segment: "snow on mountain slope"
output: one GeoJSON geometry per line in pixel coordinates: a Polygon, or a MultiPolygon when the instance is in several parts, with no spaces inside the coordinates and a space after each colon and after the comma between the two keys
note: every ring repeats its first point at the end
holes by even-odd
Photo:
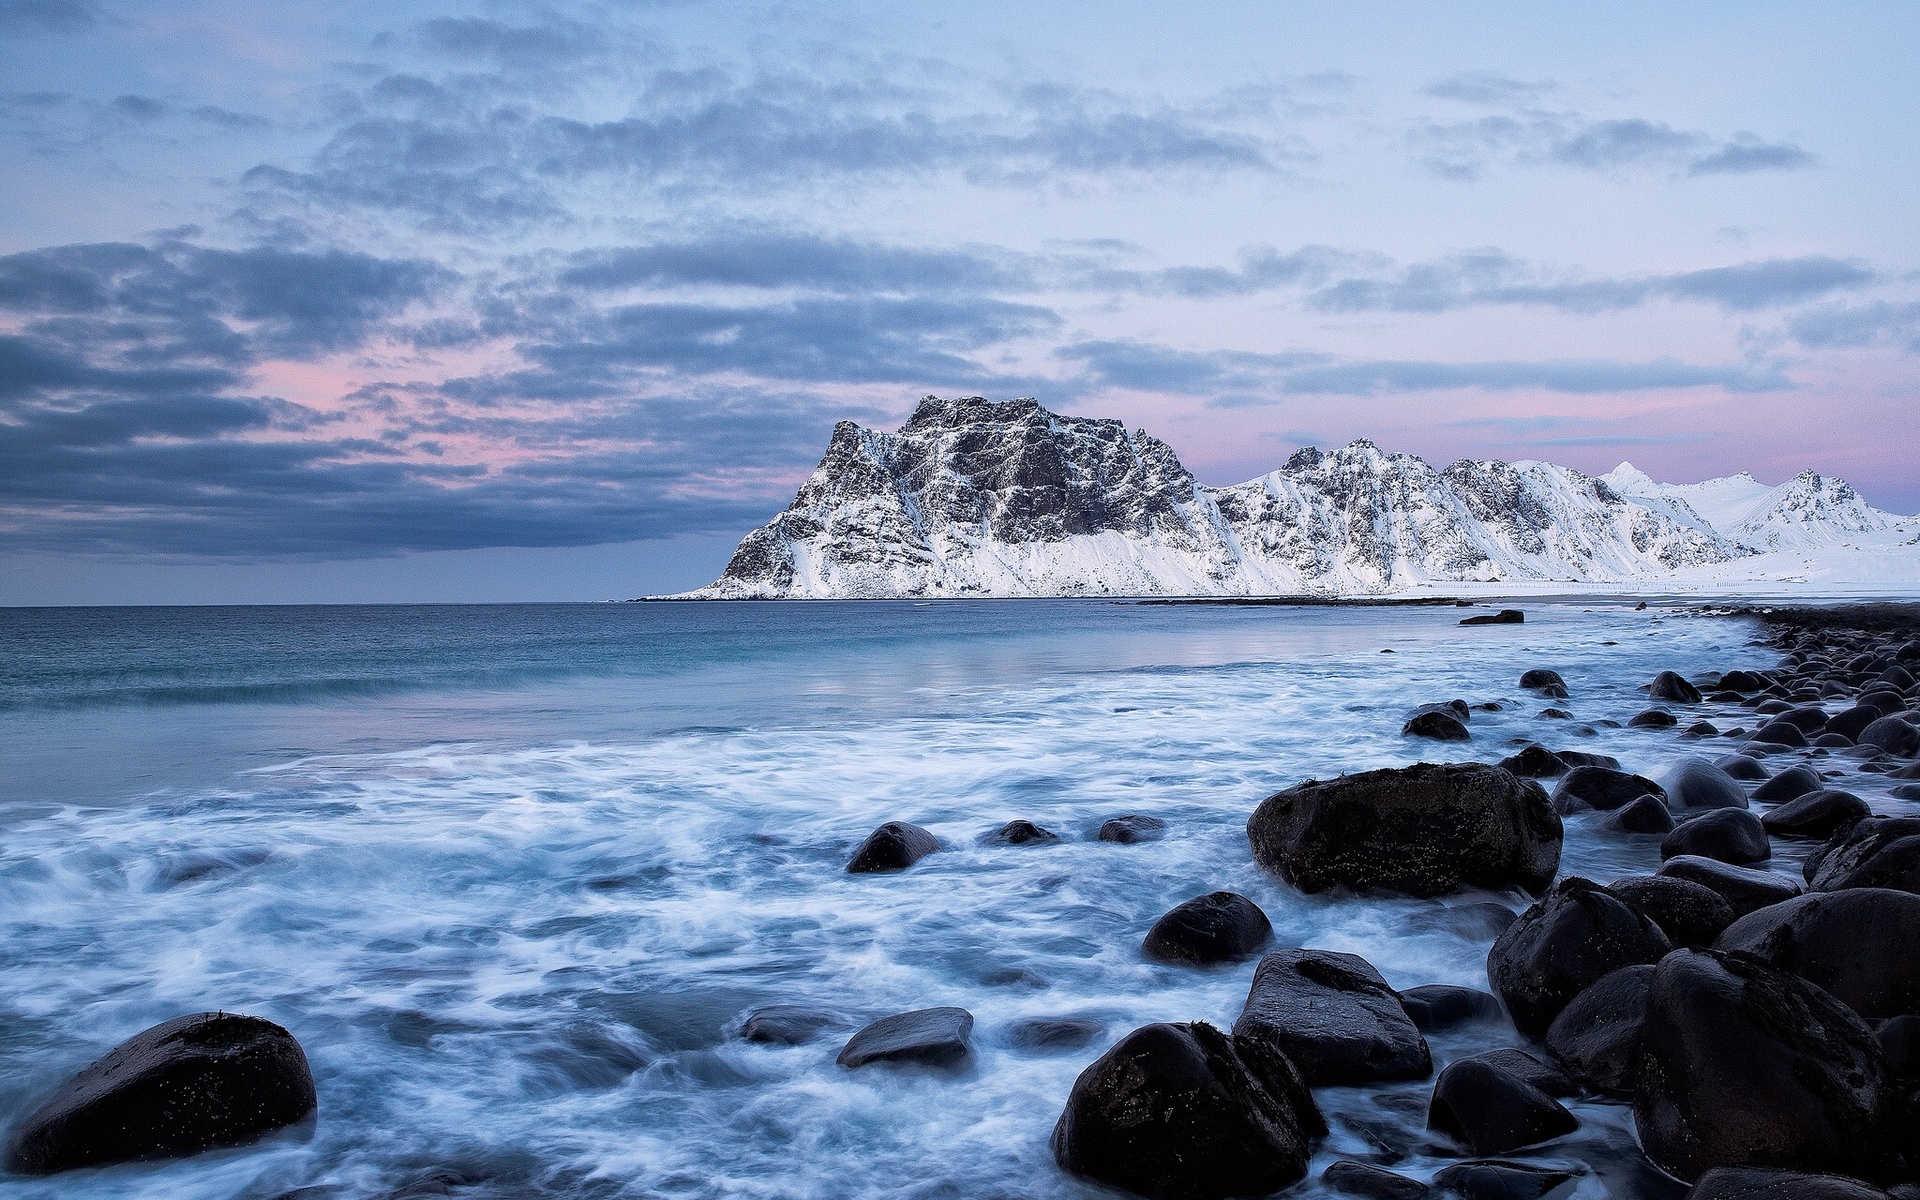
{"type": "Polygon", "coordinates": [[[1200,486],[1167,445],[1114,421],[1056,415],[1031,401],[926,398],[900,432],[888,435],[841,422],[824,458],[787,510],[743,540],[720,579],[689,595],[702,598],[1357,594],[1389,592],[1433,582],[1622,582],[1752,553],[1670,503],[1637,501],[1600,479],[1544,462],[1463,461],[1439,472],[1412,454],[1388,454],[1363,439],[1329,452],[1300,450],[1280,470],[1229,488],[1200,486]]]}
{"type": "Polygon", "coordinates": [[[1907,519],[1872,508],[1846,481],[1805,471],[1777,487],[1769,487],[1746,472],[1687,485],[1659,484],[1625,462],[1602,478],[1614,488],[1649,505],[1677,512],[1682,505],[1698,514],[1713,529],[1759,552],[1813,548],[1841,543],[1864,535],[1894,529],[1907,519]]]}

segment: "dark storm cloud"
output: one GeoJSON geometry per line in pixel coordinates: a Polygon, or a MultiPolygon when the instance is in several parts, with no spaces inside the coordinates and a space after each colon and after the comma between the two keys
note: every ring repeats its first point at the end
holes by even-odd
{"type": "Polygon", "coordinates": [[[1562,166],[1603,173],[1660,169],[1689,176],[1795,170],[1817,165],[1817,156],[1793,143],[1770,141],[1744,130],[1727,138],[1644,118],[1596,118],[1577,112],[1539,108],[1539,102],[1556,89],[1550,84],[1529,84],[1486,73],[1454,77],[1428,86],[1423,94],[1496,111],[1466,120],[1432,120],[1417,126],[1410,135],[1419,163],[1438,177],[1467,181],[1478,179],[1497,163],[1562,166]]]}
{"type": "Polygon", "coordinates": [[[1096,385],[1212,397],[1216,407],[1239,407],[1270,402],[1278,396],[1304,394],[1355,396],[1468,388],[1494,391],[1537,390],[1586,395],[1640,390],[1711,387],[1740,392],[1784,390],[1794,386],[1775,366],[1701,366],[1665,359],[1648,362],[1570,361],[1452,363],[1405,360],[1339,360],[1324,354],[1255,354],[1231,351],[1191,352],[1135,341],[1082,342],[1059,349],[1058,357],[1082,364],[1088,379],[1096,385]]]}

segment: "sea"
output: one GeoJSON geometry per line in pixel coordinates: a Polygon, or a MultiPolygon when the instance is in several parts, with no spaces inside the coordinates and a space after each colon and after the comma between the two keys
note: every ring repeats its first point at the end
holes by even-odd
{"type": "MultiPolygon", "coordinates": [[[[1496,760],[1527,740],[1611,754],[1648,776],[1699,749],[1668,732],[1623,728],[1655,673],[1773,665],[1751,620],[1578,597],[1527,602],[1525,624],[1462,628],[1455,607],[1198,606],[1065,601],[0,609],[0,1136],[72,1072],[136,1032],[181,1014],[219,1009],[263,1016],[291,1029],[309,1055],[320,1103],[314,1120],[248,1148],[36,1179],[0,1173],[0,1198],[354,1200],[382,1197],[910,1197],[928,1200],[1113,1196],[1056,1168],[1047,1141],[1077,1075],[1122,1034],[1149,1021],[1233,1023],[1255,964],[1195,970],[1146,960],[1142,936],[1174,904],[1222,888],[1252,897],[1272,918],[1278,943],[1360,953],[1394,985],[1485,984],[1490,931],[1465,906],[1525,896],[1473,894],[1439,901],[1301,895],[1251,862],[1244,824],[1260,798],[1306,779],[1424,760],[1496,760]],[[974,1014],[973,1055],[958,1071],[835,1064],[852,1029],[892,1012],[956,1005],[974,1014]],[[925,825],[943,848],[899,875],[848,875],[844,864],[866,833],[889,819],[925,825]],[[738,1035],[747,1013],[777,1003],[833,1013],[844,1025],[798,1047],[751,1044],[738,1035]],[[1443,745],[1400,736],[1414,705],[1457,698],[1503,706],[1473,714],[1471,745],[1443,745]],[[1016,1022],[1065,1015],[1103,1030],[1085,1046],[1029,1050],[1007,1035],[1016,1022]],[[1517,677],[1534,666],[1565,675],[1574,721],[1548,719],[1517,677]],[[1104,819],[1130,813],[1166,820],[1165,840],[1128,846],[1095,840],[1104,819]],[[1058,844],[993,846],[979,838],[1015,818],[1058,832],[1058,844]]],[[[1336,1157],[1368,1157],[1420,1177],[1449,1160],[1422,1131],[1429,1083],[1319,1092],[1333,1127],[1299,1196],[1336,1157]]],[[[1634,1161],[1624,1107],[1584,1103],[1581,1132],[1530,1157],[1584,1168],[1579,1196],[1678,1194],[1634,1161]]],[[[1657,838],[1611,836],[1570,818],[1562,871],[1605,880],[1658,865],[1657,838]]],[[[1436,1063],[1518,1038],[1484,1029],[1432,1038],[1436,1063]]]]}

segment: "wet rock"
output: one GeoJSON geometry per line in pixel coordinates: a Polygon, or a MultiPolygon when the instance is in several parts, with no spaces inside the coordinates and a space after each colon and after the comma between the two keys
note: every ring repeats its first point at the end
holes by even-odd
{"type": "Polygon", "coordinates": [[[1440,741],[1468,741],[1472,738],[1465,724],[1454,714],[1437,709],[1431,709],[1417,714],[1403,725],[1402,735],[1440,741]]]}
{"type": "Polygon", "coordinates": [[[1559,781],[1551,795],[1551,802],[1555,811],[1564,815],[1591,810],[1610,810],[1618,808],[1644,795],[1654,795],[1663,801],[1667,798],[1663,789],[1650,779],[1614,769],[1597,766],[1581,766],[1573,769],[1559,781]]]}
{"type": "Polygon", "coordinates": [[[1246,826],[1256,861],[1307,893],[1343,886],[1359,890],[1387,890],[1427,898],[1468,887],[1544,889],[1558,869],[1562,827],[1540,786],[1492,765],[1425,764],[1371,771],[1323,782],[1310,780],[1263,800],[1246,826]]]}
{"type": "Polygon", "coordinates": [[[1661,671],[1648,687],[1649,697],[1654,700],[1673,703],[1696,704],[1701,701],[1700,693],[1691,683],[1674,671],[1661,671]]]}
{"type": "Polygon", "coordinates": [[[1428,1127],[1462,1142],[1476,1154],[1498,1154],[1547,1141],[1574,1131],[1579,1124],[1568,1110],[1536,1087],[1482,1060],[1466,1059],[1447,1066],[1436,1081],[1428,1115],[1428,1127]]]}
{"type": "Polygon", "coordinates": [[[1495,941],[1487,959],[1489,979],[1522,1034],[1540,1037],[1562,1009],[1582,991],[1613,971],[1633,964],[1655,962],[1670,949],[1667,938],[1653,922],[1592,881],[1571,876],[1555,885],[1546,897],[1529,908],[1495,941]]]}
{"type": "Polygon", "coordinates": [[[1872,745],[1890,754],[1902,757],[1912,757],[1920,753],[1920,730],[1895,716],[1886,716],[1870,724],[1861,732],[1856,740],[1859,745],[1872,745]]]}
{"type": "Polygon", "coordinates": [[[1579,1171],[1561,1168],[1546,1168],[1504,1161],[1461,1162],[1442,1169],[1433,1176],[1432,1186],[1444,1195],[1462,1200],[1541,1200],[1579,1176],[1579,1171]]]}
{"type": "Polygon", "coordinates": [[[1694,722],[1683,731],[1683,736],[1700,739],[1718,737],[1721,733],[1720,729],[1710,722],[1702,720],[1694,722]]]}
{"type": "Polygon", "coordinates": [[[1672,804],[1682,808],[1709,809],[1744,809],[1749,805],[1745,789],[1729,772],[1699,757],[1689,757],[1670,769],[1661,780],[1666,795],[1672,804]]]}
{"type": "Polygon", "coordinates": [[[1748,737],[1750,741],[1768,746],[1791,748],[1803,748],[1809,744],[1805,735],[1798,727],[1786,722],[1775,720],[1765,724],[1748,737]]]}
{"type": "Polygon", "coordinates": [[[1717,1166],[1759,1166],[1878,1175],[1893,1159],[1882,1129],[1884,1074],[1877,1043],[1861,1019],[1818,987],[1748,956],[1679,949],[1658,964],[1648,998],[1634,1108],[1636,1128],[1645,1154],[1667,1172],[1689,1181],[1717,1166]]]}
{"type": "Polygon", "coordinates": [[[1102,824],[1097,835],[1098,841],[1121,844],[1133,844],[1157,841],[1166,836],[1167,822],[1158,818],[1141,815],[1127,815],[1109,819],[1102,824]]]}
{"type": "Polygon", "coordinates": [[[1920,1015],[1900,1015],[1881,1022],[1875,1031],[1889,1075],[1895,1079],[1912,1080],[1920,1073],[1920,1015]]]}
{"type": "Polygon", "coordinates": [[[1010,1023],[1005,1030],[1006,1042],[1014,1048],[1039,1053],[1055,1053],[1079,1049],[1091,1044],[1105,1032],[1107,1022],[1098,1018],[1065,1016],[1057,1017],[1028,1018],[1010,1023]]]}
{"type": "Polygon", "coordinates": [[[1557,1065],[1517,1048],[1503,1048],[1471,1056],[1472,1058],[1487,1062],[1508,1073],[1523,1079],[1549,1096],[1564,1098],[1576,1095],[1580,1089],[1575,1081],[1557,1065]]]}
{"type": "Polygon", "coordinates": [[[1581,992],[1556,1017],[1545,1034],[1546,1049],[1571,1077],[1593,1090],[1612,1095],[1629,1095],[1633,1091],[1638,1058],[1640,1033],[1648,992],[1655,970],[1654,964],[1637,964],[1611,973],[1581,992]]]}
{"type": "Polygon", "coordinates": [[[1814,892],[1761,909],[1736,920],[1716,942],[1717,949],[1750,953],[1813,983],[1868,1020],[1920,1012],[1920,895],[1886,889],[1858,888],[1832,892],[1814,892]]]}
{"type": "Polygon", "coordinates": [[[1743,754],[1732,754],[1715,761],[1714,765],[1736,780],[1752,782],[1763,781],[1770,777],[1770,773],[1763,764],[1753,757],[1743,754]]]}
{"type": "Polygon", "coordinates": [[[981,837],[982,844],[1011,846],[1016,845],[1040,845],[1057,843],[1061,840],[1058,834],[1025,820],[1014,820],[981,837]]]}
{"type": "Polygon", "coordinates": [[[1266,914],[1249,898],[1229,891],[1218,891],[1182,903],[1160,918],[1146,936],[1143,949],[1147,956],[1162,961],[1200,965],[1243,960],[1255,953],[1272,938],[1272,927],[1266,914]]]}
{"type": "Polygon", "coordinates": [[[1524,623],[1524,611],[1508,609],[1491,614],[1483,614],[1460,619],[1459,624],[1463,626],[1474,626],[1524,623]]]}
{"type": "Polygon", "coordinates": [[[1625,833],[1664,834],[1675,828],[1675,821],[1666,803],[1648,794],[1608,813],[1601,821],[1602,828],[1625,833]]]}
{"type": "Polygon", "coordinates": [[[1648,709],[1636,714],[1628,722],[1629,727],[1638,728],[1673,728],[1677,723],[1677,718],[1667,711],[1659,709],[1648,709]]]}
{"type": "Polygon", "coordinates": [[[1311,1095],[1285,1058],[1266,1046],[1246,1046],[1205,1024],[1152,1024],[1133,1031],[1079,1075],[1053,1133],[1051,1147],[1062,1169],[1147,1197],[1194,1200],[1269,1194],[1305,1176],[1311,1140],[1327,1130],[1311,1095]]]}
{"type": "Polygon", "coordinates": [[[800,1045],[812,1040],[827,1030],[846,1027],[851,1023],[835,1014],[816,1009],[792,1005],[770,1005],[755,1010],[748,1014],[741,1028],[741,1037],[747,1042],[775,1045],[800,1045]]]}
{"type": "Polygon", "coordinates": [[[1384,1169],[1351,1160],[1338,1160],[1328,1166],[1321,1176],[1321,1183],[1337,1193],[1373,1200],[1423,1200],[1431,1194],[1426,1184],[1384,1169]]]}
{"type": "Polygon", "coordinates": [[[1570,768],[1561,756],[1537,743],[1530,743],[1515,754],[1501,760],[1498,766],[1523,778],[1556,778],[1565,774],[1570,768]]]}
{"type": "Polygon", "coordinates": [[[1824,710],[1813,706],[1791,708],[1780,714],[1777,719],[1793,725],[1810,737],[1819,732],[1828,724],[1828,718],[1824,710]]]}
{"type": "Polygon", "coordinates": [[[1767,681],[1754,672],[1736,669],[1723,675],[1719,681],[1718,686],[1726,690],[1743,693],[1751,693],[1763,690],[1767,685],[1767,681]]]}
{"type": "Polygon", "coordinates": [[[1847,827],[1872,814],[1865,801],[1849,792],[1823,788],[1802,795],[1771,810],[1762,816],[1762,824],[1770,835],[1786,837],[1827,839],[1842,828],[1847,827]]]}
{"type": "Polygon", "coordinates": [[[1501,1021],[1505,1015],[1497,998],[1477,989],[1450,985],[1424,985],[1400,991],[1399,997],[1406,1014],[1423,1034],[1451,1028],[1471,1021],[1482,1020],[1501,1021]]]}
{"type": "Polygon", "coordinates": [[[1755,910],[1800,895],[1803,888],[1791,878],[1773,872],[1738,866],[1699,856],[1681,855],[1666,860],[1656,873],[1659,877],[1683,879],[1700,884],[1714,891],[1727,900],[1737,918],[1755,910]]]}
{"type": "Polygon", "coordinates": [[[1810,767],[1803,764],[1777,774],[1754,789],[1751,799],[1764,804],[1780,804],[1822,789],[1825,785],[1819,774],[1810,767]]]}
{"type": "Polygon", "coordinates": [[[132,1037],[70,1078],[17,1125],[8,1154],[8,1168],[23,1174],[40,1175],[123,1162],[182,1157],[215,1148],[246,1145],[315,1111],[316,1097],[306,1055],[288,1030],[261,1018],[225,1013],[203,1013],[170,1020],[132,1037]]]}
{"type": "Polygon", "coordinates": [[[1541,710],[1537,715],[1542,719],[1565,720],[1570,720],[1574,717],[1570,711],[1556,707],[1548,707],[1541,710]]]}
{"type": "Polygon", "coordinates": [[[1837,891],[1848,888],[1885,888],[1920,893],[1920,817],[1867,817],[1840,832],[1805,862],[1809,887],[1815,891],[1837,891]]]}
{"type": "Polygon", "coordinates": [[[938,841],[931,832],[916,825],[895,821],[885,823],[873,831],[856,850],[846,869],[850,873],[870,873],[903,870],[938,849],[938,841]]]}
{"type": "Polygon", "coordinates": [[[1889,1200],[1888,1194],[1864,1182],[1834,1175],[1801,1173],[1761,1168],[1722,1168],[1707,1171],[1687,1196],[1687,1200],[1889,1200]]]}
{"type": "Polygon", "coordinates": [[[1839,749],[1851,748],[1854,744],[1852,740],[1842,735],[1830,733],[1823,733],[1811,739],[1811,745],[1816,748],[1839,749]]]}
{"type": "Polygon", "coordinates": [[[1830,732],[1841,734],[1857,741],[1861,733],[1872,724],[1886,715],[1878,707],[1856,705],[1857,706],[1830,717],[1825,728],[1830,732]]]}
{"type": "Polygon", "coordinates": [[[842,1067],[857,1068],[877,1062],[908,1063],[947,1067],[960,1065],[970,1057],[970,1037],[974,1019],[967,1010],[955,1007],[937,1007],[897,1014],[876,1021],[857,1032],[844,1046],[836,1060],[842,1067]]]}
{"type": "Polygon", "coordinates": [[[1428,1044],[1404,1009],[1397,995],[1367,961],[1352,954],[1310,949],[1280,949],[1269,952],[1261,960],[1242,1011],[1232,1030],[1236,1039],[1254,1038],[1277,1047],[1294,1063],[1310,1086],[1343,1086],[1383,1080],[1424,1078],[1432,1072],[1428,1044]]]}
{"type": "Polygon", "coordinates": [[[1695,855],[1737,865],[1745,865],[1765,861],[1771,857],[1770,843],[1760,818],[1743,809],[1717,809],[1682,822],[1663,840],[1660,852],[1663,859],[1684,855],[1695,855]]]}
{"type": "Polygon", "coordinates": [[[1673,946],[1710,947],[1735,918],[1732,906],[1721,894],[1701,884],[1686,879],[1664,876],[1635,876],[1618,879],[1607,885],[1607,890],[1658,925],[1673,946]]]}
{"type": "Polygon", "coordinates": [[[1601,767],[1618,771],[1620,765],[1619,760],[1613,756],[1602,754],[1569,750],[1562,750],[1555,753],[1571,768],[1586,766],[1601,767]]]}
{"type": "Polygon", "coordinates": [[[1872,708],[1889,717],[1901,713],[1907,706],[1905,699],[1899,692],[1882,689],[1872,689],[1862,693],[1857,702],[1859,706],[1872,708]]]}

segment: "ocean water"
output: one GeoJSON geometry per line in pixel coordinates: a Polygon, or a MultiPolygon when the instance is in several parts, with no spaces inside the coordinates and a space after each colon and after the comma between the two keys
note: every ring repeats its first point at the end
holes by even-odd
{"type": "MultiPolygon", "coordinates": [[[[1233,1022],[1254,964],[1195,971],[1145,961],[1142,935],[1173,904],[1222,887],[1250,895],[1272,918],[1279,942],[1361,953],[1393,983],[1482,985],[1490,935],[1459,914],[1484,894],[1434,902],[1301,896],[1252,864],[1243,825],[1261,797],[1306,778],[1435,758],[1498,759],[1517,738],[1610,753],[1648,775],[1695,749],[1669,733],[1603,728],[1583,738],[1515,686],[1526,667],[1559,669],[1582,721],[1631,716],[1654,673],[1772,665],[1749,622],[1598,602],[1534,602],[1525,625],[1460,629],[1456,609],[1163,607],[1087,602],[0,610],[0,1127],[8,1128],[61,1079],[122,1039],[176,1014],[217,1008],[263,1015],[292,1029],[311,1058],[320,1102],[314,1123],[243,1150],[38,1179],[0,1175],[0,1196],[115,1198],[381,1197],[434,1178],[461,1197],[1087,1197],[1111,1194],[1057,1171],[1046,1141],[1076,1074],[1128,1029],[1158,1019],[1233,1022]],[[938,1005],[964,1006],[976,1016],[973,1062],[957,1073],[834,1064],[850,1027],[889,1013],[938,1005]],[[866,832],[892,818],[930,827],[945,848],[898,876],[848,876],[843,864],[866,832]],[[745,1044],[736,1034],[746,1012],[776,1002],[831,1010],[850,1026],[795,1048],[745,1044]],[[1453,698],[1515,702],[1473,718],[1470,748],[1407,741],[1397,732],[1412,705],[1453,698]],[[1103,1023],[1092,1045],[1048,1053],[1017,1048],[1006,1034],[1015,1021],[1068,1014],[1103,1023]],[[1093,840],[1102,819],[1130,812],[1169,821],[1166,840],[1126,847],[1093,840]],[[978,835],[1022,817],[1062,834],[1055,846],[983,847],[978,835]]],[[[1319,1093],[1336,1129],[1314,1165],[1417,1138],[1430,1083],[1319,1093]]],[[[1531,1157],[1588,1166],[1581,1195],[1659,1194],[1620,1150],[1631,1124],[1619,1106],[1581,1104],[1584,1131],[1531,1157]]],[[[1609,837],[1570,820],[1562,871],[1606,879],[1657,865],[1657,839],[1609,837]]],[[[1437,1061],[1492,1045],[1484,1032],[1434,1038],[1437,1061]]],[[[1424,1175],[1445,1162],[1414,1145],[1398,1169],[1424,1175]]]]}

